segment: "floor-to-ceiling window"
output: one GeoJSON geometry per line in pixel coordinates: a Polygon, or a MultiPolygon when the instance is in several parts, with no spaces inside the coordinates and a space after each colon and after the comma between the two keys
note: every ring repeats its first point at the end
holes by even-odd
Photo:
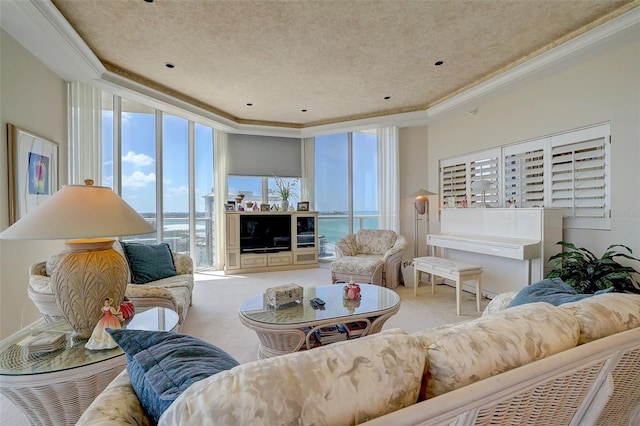
{"type": "Polygon", "coordinates": [[[319,233],[321,249],[321,258],[329,259],[335,256],[333,248],[335,243],[346,234],[365,228],[374,229],[378,227],[379,209],[378,210],[377,138],[375,132],[354,132],[315,137],[315,206],[319,214],[319,233]]]}
{"type": "Polygon", "coordinates": [[[162,241],[168,243],[173,251],[191,255],[190,251],[189,206],[189,160],[188,121],[183,118],[163,113],[162,120],[162,170],[163,226],[162,241]]]}
{"type": "MultiPolygon", "coordinates": [[[[156,198],[156,117],[154,109],[125,99],[121,99],[121,150],[120,169],[121,197],[154,226],[158,225],[156,198]]],[[[143,242],[156,242],[156,233],[127,238],[143,242]]]]}
{"type": "Polygon", "coordinates": [[[199,268],[211,268],[215,266],[215,217],[213,190],[214,186],[214,162],[213,139],[213,128],[195,123],[195,205],[196,209],[195,218],[196,227],[195,231],[196,237],[196,251],[194,259],[199,268]]]}
{"type": "Polygon", "coordinates": [[[188,254],[194,259],[196,269],[215,267],[215,233],[213,191],[214,168],[212,128],[191,122],[184,118],[168,114],[132,101],[105,93],[103,97],[102,126],[102,184],[120,192],[123,199],[160,231],[146,235],[130,236],[126,240],[150,243],[161,241],[168,243],[173,251],[188,254]]]}

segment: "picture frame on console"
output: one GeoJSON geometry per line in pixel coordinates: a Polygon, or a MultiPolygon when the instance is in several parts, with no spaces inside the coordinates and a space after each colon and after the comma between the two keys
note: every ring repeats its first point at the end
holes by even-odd
{"type": "Polygon", "coordinates": [[[226,203],[225,206],[225,211],[227,212],[231,211],[235,211],[235,203],[226,203]]]}
{"type": "Polygon", "coordinates": [[[267,211],[267,212],[271,210],[271,206],[268,204],[260,204],[260,211],[263,212],[267,211]]]}
{"type": "Polygon", "coordinates": [[[37,207],[53,195],[58,189],[59,174],[58,143],[42,137],[8,123],[7,125],[8,137],[9,198],[9,224],[13,223],[37,207]]]}
{"type": "Polygon", "coordinates": [[[298,202],[297,205],[297,211],[309,211],[309,202],[307,201],[303,201],[305,202],[298,202]]]}

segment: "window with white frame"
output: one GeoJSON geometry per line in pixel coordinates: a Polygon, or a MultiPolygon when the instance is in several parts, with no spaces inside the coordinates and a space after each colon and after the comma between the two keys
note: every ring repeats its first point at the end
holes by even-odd
{"type": "Polygon", "coordinates": [[[551,137],[550,178],[548,183],[549,199],[548,206],[561,208],[565,211],[565,227],[600,229],[610,229],[610,223],[610,124],[590,128],[558,135],[551,137]]]}
{"type": "Polygon", "coordinates": [[[499,160],[500,156],[500,148],[468,154],[463,156],[440,161],[440,192],[449,206],[453,203],[456,207],[460,207],[466,198],[469,207],[475,207],[483,203],[495,207],[500,205],[501,193],[499,188],[500,176],[499,160]],[[484,184],[484,188],[478,189],[484,184]]]}
{"type": "Polygon", "coordinates": [[[550,139],[546,138],[503,147],[504,181],[504,192],[505,202],[515,203],[516,207],[541,207],[545,205],[544,195],[545,191],[544,179],[545,167],[545,153],[550,139]]]}
{"type": "Polygon", "coordinates": [[[440,160],[440,190],[446,200],[453,196],[458,207],[466,197],[469,207],[479,206],[483,197],[488,207],[505,207],[509,202],[519,207],[542,207],[563,209],[565,228],[610,229],[610,122],[493,149],[440,160]],[[480,192],[474,189],[479,180],[493,183],[488,190],[480,192]]]}

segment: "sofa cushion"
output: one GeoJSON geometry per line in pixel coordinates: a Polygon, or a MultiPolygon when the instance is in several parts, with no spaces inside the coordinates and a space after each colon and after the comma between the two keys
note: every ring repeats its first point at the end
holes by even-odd
{"type": "Polygon", "coordinates": [[[624,293],[605,293],[577,302],[563,304],[561,308],[566,309],[574,315],[580,326],[580,333],[579,344],[587,343],[613,334],[635,328],[640,326],[640,295],[624,293]]]}
{"type": "Polygon", "coordinates": [[[122,247],[127,259],[131,273],[131,282],[137,284],[142,284],[176,275],[176,271],[169,245],[165,243],[155,245],[147,244],[125,242],[121,242],[122,247]]]}
{"type": "Polygon", "coordinates": [[[159,425],[245,425],[252,424],[275,425],[303,424],[332,425],[357,424],[416,403],[425,360],[424,353],[419,341],[400,330],[390,330],[373,335],[299,352],[247,363],[198,382],[185,391],[161,417],[159,425]]]}
{"type": "Polygon", "coordinates": [[[361,229],[356,234],[356,241],[358,248],[358,253],[365,254],[369,254],[382,255],[393,246],[397,238],[397,234],[391,230],[367,229],[361,229]]]}
{"type": "Polygon", "coordinates": [[[512,291],[498,294],[489,302],[483,311],[482,316],[489,315],[506,309],[518,292],[512,291]]]}
{"type": "Polygon", "coordinates": [[[507,307],[512,307],[524,304],[536,302],[545,302],[550,303],[556,306],[562,304],[576,301],[593,296],[593,294],[578,294],[572,287],[565,283],[559,278],[548,278],[530,285],[520,290],[507,307]]]}
{"type": "Polygon", "coordinates": [[[578,322],[569,311],[541,302],[519,306],[466,322],[414,333],[422,342],[427,352],[427,364],[421,392],[421,399],[427,399],[529,363],[570,348],[577,345],[580,330],[578,322]]]}
{"type": "Polygon", "coordinates": [[[379,268],[383,267],[384,263],[381,256],[360,255],[358,256],[352,256],[344,257],[334,260],[331,264],[331,270],[342,274],[359,275],[372,275],[379,268]]]}
{"type": "Polygon", "coordinates": [[[162,414],[184,390],[194,383],[212,375],[239,365],[237,361],[220,348],[191,336],[176,333],[121,329],[108,329],[109,333],[126,354],[128,362],[127,369],[133,387],[145,411],[157,422],[162,414]]]}

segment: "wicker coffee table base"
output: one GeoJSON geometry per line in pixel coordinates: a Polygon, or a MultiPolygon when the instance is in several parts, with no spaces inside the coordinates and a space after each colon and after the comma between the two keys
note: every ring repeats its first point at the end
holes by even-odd
{"type": "Polygon", "coordinates": [[[312,348],[311,337],[316,330],[322,327],[348,322],[359,321],[367,322],[367,326],[361,336],[372,334],[380,332],[385,322],[400,309],[400,304],[378,316],[370,314],[364,315],[355,315],[345,318],[341,318],[321,320],[305,324],[309,330],[305,332],[298,327],[274,324],[267,324],[254,321],[240,315],[240,321],[246,326],[256,332],[260,341],[257,354],[258,359],[263,359],[312,348]]]}

